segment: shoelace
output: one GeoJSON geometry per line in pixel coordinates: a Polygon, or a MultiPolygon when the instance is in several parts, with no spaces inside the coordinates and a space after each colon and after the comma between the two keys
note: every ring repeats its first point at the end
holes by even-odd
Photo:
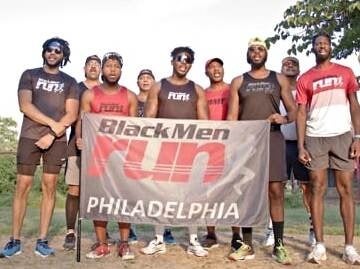
{"type": "Polygon", "coordinates": [[[14,240],[9,241],[6,245],[5,248],[5,249],[9,249],[13,248],[16,244],[16,241],[14,240]]]}
{"type": "Polygon", "coordinates": [[[48,245],[48,240],[41,240],[43,241],[38,241],[38,244],[42,247],[46,249],[50,249],[50,247],[48,245]]]}

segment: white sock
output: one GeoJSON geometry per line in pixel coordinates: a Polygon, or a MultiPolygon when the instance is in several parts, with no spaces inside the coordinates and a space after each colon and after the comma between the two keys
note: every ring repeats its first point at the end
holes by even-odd
{"type": "Polygon", "coordinates": [[[190,234],[190,243],[197,242],[198,241],[197,234],[190,234]]]}
{"type": "Polygon", "coordinates": [[[347,252],[354,249],[353,245],[345,245],[345,252],[347,252]]]}
{"type": "Polygon", "coordinates": [[[163,239],[163,235],[162,234],[160,235],[161,234],[157,234],[155,235],[157,242],[163,242],[164,240],[163,239]]]}
{"type": "Polygon", "coordinates": [[[324,249],[325,250],[326,249],[324,243],[322,242],[317,242],[316,245],[316,247],[319,247],[324,249]]]}

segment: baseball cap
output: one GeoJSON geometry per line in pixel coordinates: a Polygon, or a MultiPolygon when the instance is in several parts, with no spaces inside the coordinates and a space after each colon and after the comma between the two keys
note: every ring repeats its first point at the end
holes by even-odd
{"type": "Polygon", "coordinates": [[[299,65],[299,61],[296,57],[290,56],[286,56],[288,57],[283,58],[282,63],[283,64],[287,61],[292,61],[296,63],[298,65],[299,65]]]}
{"type": "Polygon", "coordinates": [[[114,59],[118,61],[121,67],[123,66],[123,59],[121,55],[116,52],[107,52],[109,53],[105,53],[102,60],[102,67],[108,59],[114,59]]]}
{"type": "Polygon", "coordinates": [[[217,62],[223,66],[224,63],[223,62],[220,58],[213,58],[209,59],[207,62],[206,60],[205,66],[205,70],[207,69],[209,65],[213,62],[217,62]]]}
{"type": "Polygon", "coordinates": [[[248,43],[248,48],[250,48],[252,46],[261,46],[265,48],[267,50],[266,42],[262,39],[258,37],[253,37],[255,38],[251,38],[248,43]]]}
{"type": "Polygon", "coordinates": [[[149,69],[142,69],[139,73],[137,79],[141,78],[139,77],[146,74],[146,75],[150,75],[155,81],[155,78],[151,70],[149,69]]]}
{"type": "Polygon", "coordinates": [[[97,61],[100,65],[101,63],[101,59],[96,55],[92,55],[90,56],[89,56],[86,58],[85,65],[90,61],[93,60],[97,61]]]}

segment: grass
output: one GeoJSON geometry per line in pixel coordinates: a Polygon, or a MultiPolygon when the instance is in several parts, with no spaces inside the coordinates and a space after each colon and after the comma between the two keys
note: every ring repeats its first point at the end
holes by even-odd
{"type": "MultiPolygon", "coordinates": [[[[285,233],[292,234],[296,234],[301,233],[306,234],[308,231],[309,223],[308,216],[302,204],[302,195],[298,192],[294,193],[287,191],[285,197],[285,233]]],[[[27,212],[24,222],[22,234],[26,237],[30,237],[37,236],[38,232],[39,216],[39,207],[41,196],[39,184],[35,182],[33,188],[30,193],[27,212]]],[[[342,221],[340,216],[338,202],[334,203],[325,203],[324,232],[330,235],[339,235],[343,234],[343,230],[342,221]]],[[[64,210],[65,200],[65,196],[62,192],[58,192],[55,210],[49,232],[49,235],[52,236],[65,233],[65,215],[64,210]]],[[[11,215],[12,193],[3,193],[0,197],[0,234],[10,234],[11,230],[11,215]]],[[[84,220],[82,223],[82,233],[88,235],[93,235],[93,230],[92,221],[84,220]]],[[[355,235],[360,236],[360,209],[356,206],[355,235]]],[[[154,230],[151,225],[137,225],[137,229],[150,233],[154,230]]],[[[117,230],[117,224],[111,221],[108,227],[111,232],[117,230]]]]}

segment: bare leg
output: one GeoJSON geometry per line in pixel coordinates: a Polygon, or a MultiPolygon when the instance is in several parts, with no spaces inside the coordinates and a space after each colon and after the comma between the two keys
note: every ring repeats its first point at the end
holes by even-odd
{"type": "Polygon", "coordinates": [[[24,218],[25,217],[28,195],[32,185],[33,180],[33,176],[24,175],[18,174],[17,177],[16,186],[13,200],[12,217],[13,224],[12,229],[12,236],[16,239],[20,239],[20,236],[24,218]]]}
{"type": "Polygon", "coordinates": [[[121,241],[128,241],[129,234],[130,230],[130,223],[126,223],[120,222],[118,223],[120,236],[121,241]]]}
{"type": "Polygon", "coordinates": [[[56,192],[56,186],[58,175],[59,174],[55,174],[43,173],[42,178],[42,195],[40,215],[40,237],[38,238],[44,239],[47,237],[49,226],[52,218],[54,206],[55,206],[56,192]]]}
{"type": "Polygon", "coordinates": [[[322,243],[323,241],[323,226],[324,204],[323,206],[324,201],[324,197],[326,192],[327,186],[327,169],[322,169],[324,170],[312,171],[309,172],[311,188],[311,215],[313,223],[316,241],[322,243]]]}
{"type": "Polygon", "coordinates": [[[355,213],[353,195],[352,189],[353,171],[343,171],[335,170],[336,186],[338,192],[340,197],[340,210],[343,222],[345,235],[345,245],[353,245],[354,229],[354,225],[355,213]]]}

